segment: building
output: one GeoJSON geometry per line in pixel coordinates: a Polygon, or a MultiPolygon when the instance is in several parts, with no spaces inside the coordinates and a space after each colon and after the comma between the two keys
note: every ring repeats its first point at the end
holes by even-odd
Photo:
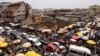
{"type": "Polygon", "coordinates": [[[9,2],[4,2],[0,3],[0,17],[1,19],[0,20],[3,20],[6,16],[6,10],[8,6],[8,5],[12,4],[9,2]]]}
{"type": "Polygon", "coordinates": [[[100,6],[98,5],[94,5],[89,7],[90,10],[94,11],[95,16],[96,15],[100,15],[100,6]]]}
{"type": "Polygon", "coordinates": [[[13,19],[14,22],[21,22],[21,21],[26,19],[28,16],[29,5],[27,3],[23,2],[16,2],[18,3],[13,3],[8,6],[7,9],[7,13],[6,11],[7,15],[6,16],[13,19]]]}

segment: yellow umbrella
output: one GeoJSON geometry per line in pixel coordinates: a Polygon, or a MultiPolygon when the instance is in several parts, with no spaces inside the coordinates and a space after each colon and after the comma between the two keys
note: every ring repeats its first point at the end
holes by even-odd
{"type": "Polygon", "coordinates": [[[6,42],[0,42],[0,47],[7,47],[8,45],[8,43],[6,42]]]}
{"type": "Polygon", "coordinates": [[[95,45],[97,43],[95,41],[91,40],[87,40],[87,43],[91,45],[95,45]]]}
{"type": "Polygon", "coordinates": [[[32,51],[28,51],[25,55],[26,56],[36,56],[36,52],[32,51]]]}
{"type": "Polygon", "coordinates": [[[14,56],[26,56],[22,53],[19,53],[14,56]]]}
{"type": "Polygon", "coordinates": [[[27,42],[28,43],[24,43],[22,46],[26,48],[31,47],[31,43],[27,42]]]}
{"type": "Polygon", "coordinates": [[[35,55],[37,56],[41,56],[43,55],[37,54],[35,55]]]}
{"type": "Polygon", "coordinates": [[[75,33],[80,37],[84,36],[83,35],[83,34],[84,33],[80,32],[75,33]]]}

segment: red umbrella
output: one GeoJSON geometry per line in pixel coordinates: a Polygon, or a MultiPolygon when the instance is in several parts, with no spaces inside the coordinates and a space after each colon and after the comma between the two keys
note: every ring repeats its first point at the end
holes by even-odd
{"type": "Polygon", "coordinates": [[[73,34],[72,39],[73,39],[77,40],[78,38],[78,36],[74,35],[73,34]]]}
{"type": "Polygon", "coordinates": [[[55,50],[57,48],[54,44],[50,43],[46,46],[48,46],[47,49],[48,51],[53,52],[53,50],[55,50]]]}

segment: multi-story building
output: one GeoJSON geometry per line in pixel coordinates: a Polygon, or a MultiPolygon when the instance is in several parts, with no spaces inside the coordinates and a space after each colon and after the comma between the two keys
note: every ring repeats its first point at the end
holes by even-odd
{"type": "Polygon", "coordinates": [[[29,5],[27,3],[23,2],[16,2],[18,3],[13,3],[8,6],[7,9],[7,17],[13,18],[12,19],[16,22],[22,22],[20,21],[25,20],[28,16],[29,10],[28,12],[29,8],[29,5]]]}
{"type": "Polygon", "coordinates": [[[6,16],[6,10],[8,6],[8,5],[12,4],[9,2],[4,2],[0,3],[0,17],[1,19],[0,20],[3,20],[6,16]]]}

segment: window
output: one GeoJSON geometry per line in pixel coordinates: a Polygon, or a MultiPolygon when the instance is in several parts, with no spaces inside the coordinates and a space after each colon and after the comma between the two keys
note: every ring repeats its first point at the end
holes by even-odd
{"type": "Polygon", "coordinates": [[[19,10],[18,12],[20,12],[19,10]]]}

